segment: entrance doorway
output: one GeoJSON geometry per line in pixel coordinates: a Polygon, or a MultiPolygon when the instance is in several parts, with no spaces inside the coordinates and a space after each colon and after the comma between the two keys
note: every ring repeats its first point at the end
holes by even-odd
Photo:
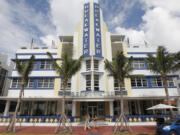
{"type": "Polygon", "coordinates": [[[104,119],[105,111],[105,102],[84,102],[80,103],[80,115],[84,117],[88,114],[87,113],[89,114],[92,119],[96,114],[97,117],[101,119],[101,118],[104,119]]]}
{"type": "Polygon", "coordinates": [[[91,118],[94,118],[96,114],[97,117],[97,106],[88,106],[88,111],[91,118]]]}

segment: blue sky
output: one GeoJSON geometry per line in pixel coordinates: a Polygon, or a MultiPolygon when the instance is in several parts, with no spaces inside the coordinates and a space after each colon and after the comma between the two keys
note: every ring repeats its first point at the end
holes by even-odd
{"type": "MultiPolygon", "coordinates": [[[[58,44],[58,35],[65,35],[69,34],[72,35],[76,28],[77,23],[81,20],[81,16],[83,4],[84,0],[1,0],[0,3],[0,48],[1,53],[5,53],[10,55],[10,57],[14,57],[14,54],[17,49],[23,46],[30,46],[31,40],[33,37],[36,45],[50,45],[52,40],[55,40],[56,44],[58,44]]],[[[129,37],[132,44],[143,44],[145,39],[149,44],[156,46],[159,45],[164,45],[171,51],[175,51],[180,50],[179,43],[180,45],[180,37],[179,39],[180,31],[180,0],[112,0],[99,0],[100,5],[102,9],[103,13],[104,20],[108,26],[108,30],[112,33],[123,34],[129,37]]]]}

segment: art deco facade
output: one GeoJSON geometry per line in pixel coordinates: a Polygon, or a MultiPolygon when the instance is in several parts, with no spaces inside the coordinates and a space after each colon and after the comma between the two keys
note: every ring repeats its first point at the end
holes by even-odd
{"type": "MultiPolygon", "coordinates": [[[[46,52],[50,52],[55,59],[60,63],[63,52],[67,51],[75,60],[84,54],[84,56],[81,69],[71,78],[69,78],[68,85],[66,92],[66,111],[68,116],[84,117],[88,111],[91,116],[96,115],[100,118],[104,119],[105,116],[113,116],[118,115],[120,110],[119,103],[120,96],[119,87],[117,80],[114,80],[104,68],[104,60],[107,59],[111,62],[117,51],[123,51],[124,55],[128,57],[133,56],[134,60],[133,65],[134,70],[131,74],[136,75],[143,75],[143,77],[129,78],[124,79],[124,91],[123,91],[125,102],[124,106],[126,115],[138,115],[153,114],[153,112],[145,110],[149,107],[158,103],[164,103],[165,93],[160,75],[154,74],[148,70],[148,66],[144,59],[147,57],[147,54],[155,54],[157,48],[154,48],[149,45],[133,45],[129,44],[129,39],[123,35],[111,34],[108,30],[106,24],[103,20],[102,12],[98,3],[94,2],[89,2],[84,4],[82,19],[77,25],[77,28],[73,35],[59,37],[60,43],[57,48],[45,48],[19,49],[16,53],[19,60],[26,61],[33,55],[35,56],[34,68],[30,76],[28,85],[25,89],[23,103],[21,104],[20,115],[37,116],[44,116],[57,115],[61,113],[62,85],[61,78],[56,73],[46,52]]],[[[4,115],[8,115],[10,104],[18,98],[20,87],[20,77],[15,67],[12,74],[9,78],[11,79],[11,87],[9,88],[6,107],[4,115]]],[[[178,76],[174,74],[170,74],[168,77],[168,85],[169,93],[176,105],[177,100],[176,100],[179,95],[175,82],[178,76]]]]}

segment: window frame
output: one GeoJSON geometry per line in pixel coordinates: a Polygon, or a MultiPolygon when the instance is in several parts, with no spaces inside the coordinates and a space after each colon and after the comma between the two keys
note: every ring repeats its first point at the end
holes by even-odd
{"type": "Polygon", "coordinates": [[[131,85],[133,88],[147,88],[148,87],[148,83],[147,78],[143,77],[133,77],[135,78],[131,78],[131,85]],[[133,84],[132,82],[133,80],[135,85],[132,85],[133,84]],[[144,84],[144,82],[145,82],[145,83],[144,84]],[[144,85],[145,84],[147,85],[144,85]]]}
{"type": "Polygon", "coordinates": [[[138,59],[134,59],[132,63],[133,70],[134,69],[146,69],[146,64],[144,60],[138,59]]]}
{"type": "Polygon", "coordinates": [[[86,90],[89,91],[91,90],[91,75],[86,75],[86,90]]]}
{"type": "Polygon", "coordinates": [[[94,60],[94,70],[99,70],[99,60],[94,60]]]}
{"type": "MultiPolygon", "coordinates": [[[[161,77],[152,77],[151,79],[151,83],[152,87],[164,87],[163,82],[161,77]],[[158,85],[158,82],[161,82],[161,85],[158,85]],[[154,84],[154,82],[155,82],[155,83],[154,84]],[[157,85],[154,85],[155,84],[157,85]]],[[[167,77],[167,86],[170,87],[174,87],[175,85],[175,81],[174,83],[173,77],[167,77]]]]}
{"type": "Polygon", "coordinates": [[[86,60],[86,71],[92,70],[91,69],[91,60],[86,60]]]}
{"type": "Polygon", "coordinates": [[[41,78],[37,80],[37,88],[54,88],[54,78],[41,78]],[[40,83],[41,83],[41,86],[40,86],[40,83]],[[42,81],[40,82],[40,81],[42,81]]]}
{"type": "MultiPolygon", "coordinates": [[[[71,79],[69,77],[67,84],[66,90],[71,90],[71,79]]],[[[61,90],[63,90],[63,80],[61,78],[61,90]]]]}
{"type": "MultiPolygon", "coordinates": [[[[118,79],[114,79],[114,89],[115,91],[119,91],[120,89],[120,87],[118,79]]],[[[125,85],[123,80],[123,88],[122,86],[123,90],[125,90],[125,85]]]]}
{"type": "Polygon", "coordinates": [[[94,89],[95,91],[99,91],[100,90],[99,85],[99,75],[94,75],[94,89]]]}
{"type": "Polygon", "coordinates": [[[51,61],[49,60],[41,60],[40,62],[39,69],[42,70],[50,70],[54,69],[51,61]]]}

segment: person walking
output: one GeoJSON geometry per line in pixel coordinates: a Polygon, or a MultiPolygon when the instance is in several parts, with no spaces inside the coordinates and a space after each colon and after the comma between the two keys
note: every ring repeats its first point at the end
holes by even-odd
{"type": "Polygon", "coordinates": [[[90,115],[88,114],[87,113],[85,120],[84,130],[86,130],[88,129],[86,128],[91,129],[89,123],[90,119],[90,115]]]}
{"type": "Polygon", "coordinates": [[[94,126],[95,129],[97,126],[97,116],[95,115],[92,121],[92,125],[94,126]]]}

